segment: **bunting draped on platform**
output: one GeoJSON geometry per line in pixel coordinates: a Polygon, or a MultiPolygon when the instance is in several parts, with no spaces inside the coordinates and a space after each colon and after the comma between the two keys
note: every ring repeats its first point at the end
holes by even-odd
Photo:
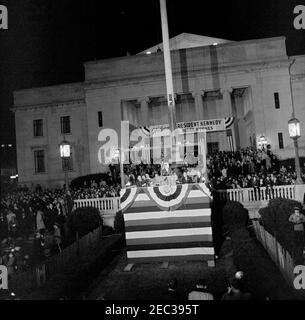
{"type": "Polygon", "coordinates": [[[214,257],[214,251],[212,239],[211,215],[209,191],[204,184],[187,184],[181,185],[153,187],[133,188],[122,190],[121,195],[121,207],[124,214],[127,248],[128,263],[160,261],[185,260],[204,260],[213,261],[214,257]]]}

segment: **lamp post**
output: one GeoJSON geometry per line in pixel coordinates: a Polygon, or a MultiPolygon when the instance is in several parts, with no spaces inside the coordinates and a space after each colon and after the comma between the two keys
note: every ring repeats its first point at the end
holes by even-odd
{"type": "Polygon", "coordinates": [[[302,184],[301,172],[300,165],[299,155],[298,144],[298,139],[300,136],[300,124],[299,120],[294,117],[294,114],[292,114],[292,118],[288,121],[288,125],[289,135],[291,139],[292,139],[294,143],[295,155],[295,168],[297,177],[296,180],[296,184],[302,184]]]}
{"type": "Polygon", "coordinates": [[[267,144],[267,141],[264,135],[262,135],[261,137],[260,135],[259,141],[258,143],[260,148],[263,150],[267,144]]]}
{"type": "Polygon", "coordinates": [[[122,149],[118,149],[120,148],[113,150],[113,158],[118,160],[120,171],[121,189],[125,188],[124,181],[124,155],[122,149]]]}
{"type": "MultiPolygon", "coordinates": [[[[65,140],[63,140],[60,144],[60,155],[61,157],[64,161],[70,158],[71,154],[71,146],[69,142],[65,140]]],[[[64,167],[65,181],[66,191],[70,190],[69,189],[68,174],[67,168],[65,165],[64,167]]]]}
{"type": "Polygon", "coordinates": [[[295,113],[294,100],[292,85],[291,72],[291,68],[294,63],[295,63],[295,59],[293,59],[290,64],[288,69],[289,71],[289,81],[291,98],[292,106],[292,118],[288,121],[288,125],[289,135],[291,139],[293,139],[295,151],[295,168],[297,176],[296,180],[296,184],[303,184],[303,182],[301,176],[300,162],[299,158],[298,139],[301,135],[300,134],[300,124],[299,120],[295,117],[295,113]]]}

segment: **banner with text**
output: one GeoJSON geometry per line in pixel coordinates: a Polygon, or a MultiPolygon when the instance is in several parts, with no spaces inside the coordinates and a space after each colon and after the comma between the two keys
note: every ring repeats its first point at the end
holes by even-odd
{"type": "MultiPolygon", "coordinates": [[[[185,132],[197,132],[202,131],[211,132],[220,131],[224,131],[233,123],[234,119],[233,117],[229,117],[231,118],[214,119],[206,120],[202,120],[183,122],[178,122],[176,127],[181,129],[185,132]]],[[[163,131],[161,130],[169,129],[169,125],[168,124],[165,124],[161,125],[157,125],[151,126],[149,127],[150,135],[159,134],[157,133],[163,131]]]]}

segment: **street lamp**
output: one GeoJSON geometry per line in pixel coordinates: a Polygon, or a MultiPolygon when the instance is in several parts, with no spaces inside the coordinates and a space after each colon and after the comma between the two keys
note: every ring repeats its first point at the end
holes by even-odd
{"type": "MultiPolygon", "coordinates": [[[[60,144],[60,155],[64,163],[66,164],[66,160],[67,160],[70,158],[71,154],[71,146],[69,142],[65,140],[63,140],[60,144]]],[[[68,169],[66,165],[64,166],[65,180],[66,191],[70,190],[69,189],[68,174],[67,168],[68,169]]]]}
{"type": "Polygon", "coordinates": [[[301,172],[300,165],[299,155],[298,144],[298,138],[300,138],[300,124],[299,120],[294,117],[294,115],[292,115],[292,118],[288,121],[288,125],[289,135],[291,139],[292,139],[294,143],[295,153],[295,167],[297,176],[296,180],[296,184],[302,184],[301,172]]]}
{"type": "Polygon", "coordinates": [[[264,149],[267,144],[267,141],[264,135],[261,135],[259,139],[258,144],[261,149],[264,149]]]}
{"type": "Polygon", "coordinates": [[[120,172],[121,188],[123,189],[125,187],[124,180],[124,154],[122,150],[118,148],[113,150],[113,159],[117,160],[117,161],[119,164],[120,172]]]}

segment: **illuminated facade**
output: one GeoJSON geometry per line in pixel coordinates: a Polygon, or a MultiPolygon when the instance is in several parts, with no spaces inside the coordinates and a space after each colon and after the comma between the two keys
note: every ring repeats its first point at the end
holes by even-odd
{"type": "MultiPolygon", "coordinates": [[[[18,171],[20,183],[39,183],[46,186],[55,186],[64,182],[63,161],[60,156],[59,145],[64,138],[70,143],[72,155],[69,170],[69,179],[82,175],[100,172],[106,169],[98,160],[98,151],[101,145],[98,136],[101,129],[106,128],[116,129],[120,137],[120,120],[129,120],[133,126],[148,126],[168,123],[163,53],[159,44],[136,55],[89,62],[85,63],[85,78],[84,82],[15,91],[14,96],[17,145],[18,171]]],[[[292,94],[294,98],[295,115],[301,122],[300,155],[305,156],[304,126],[305,122],[305,56],[287,57],[284,37],[234,42],[186,34],[182,34],[171,41],[171,48],[176,107],[177,122],[199,120],[222,119],[233,116],[235,121],[228,130],[208,132],[207,137],[208,151],[237,149],[248,146],[257,146],[262,137],[281,158],[294,157],[293,141],[288,136],[288,122],[292,113],[292,94]],[[291,67],[292,91],[290,89],[289,65],[295,60],[291,67]]]]}

